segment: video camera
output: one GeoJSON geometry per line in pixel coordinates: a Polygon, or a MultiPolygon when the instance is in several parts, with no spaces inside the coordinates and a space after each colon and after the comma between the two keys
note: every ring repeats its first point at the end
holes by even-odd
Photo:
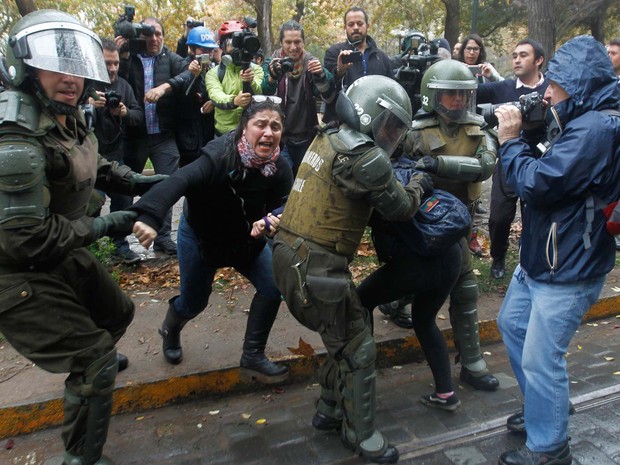
{"type": "Polygon", "coordinates": [[[146,51],[146,41],[138,38],[142,35],[150,37],[155,33],[155,29],[153,26],[142,23],[133,23],[135,12],[135,7],[127,5],[125,7],[124,14],[120,15],[114,26],[114,37],[121,36],[129,40],[129,49],[130,53],[140,53],[146,51]]]}
{"type": "Polygon", "coordinates": [[[232,45],[234,49],[231,53],[233,63],[245,69],[249,67],[255,53],[260,49],[261,45],[260,41],[256,34],[251,30],[257,28],[257,23],[255,19],[250,17],[245,17],[243,22],[244,27],[241,31],[237,31],[232,34],[232,45]]]}
{"type": "Polygon", "coordinates": [[[498,107],[505,105],[511,105],[518,108],[522,116],[523,122],[536,123],[540,123],[545,121],[546,110],[547,106],[542,96],[537,92],[521,95],[519,101],[496,104],[477,104],[477,113],[484,117],[485,121],[491,125],[497,125],[497,119],[494,113],[498,107]]]}
{"type": "Polygon", "coordinates": [[[395,75],[396,79],[403,87],[409,96],[412,106],[413,115],[422,107],[421,101],[420,88],[423,75],[430,66],[441,58],[438,54],[438,47],[436,43],[428,43],[424,35],[417,31],[405,31],[394,33],[400,40],[400,46],[401,52],[396,58],[400,61],[400,66],[397,70],[395,75]]]}
{"type": "Polygon", "coordinates": [[[204,21],[191,20],[187,20],[186,23],[187,28],[191,28],[190,29],[197,27],[204,27],[204,21]]]}

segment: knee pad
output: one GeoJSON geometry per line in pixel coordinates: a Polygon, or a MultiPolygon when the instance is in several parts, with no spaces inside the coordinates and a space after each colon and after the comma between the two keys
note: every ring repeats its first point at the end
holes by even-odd
{"type": "Polygon", "coordinates": [[[354,338],[343,348],[342,359],[348,366],[351,372],[360,369],[370,366],[374,366],[376,355],[376,346],[375,341],[368,327],[366,328],[354,338]]]}
{"type": "Polygon", "coordinates": [[[476,307],[479,295],[479,290],[476,278],[475,280],[466,275],[463,279],[459,279],[450,296],[451,304],[455,306],[468,308],[471,307],[475,308],[476,307]]]}
{"type": "Polygon", "coordinates": [[[83,381],[79,389],[79,395],[83,397],[93,397],[106,395],[112,392],[118,368],[116,349],[113,349],[111,352],[96,360],[87,367],[83,376],[83,381]]]}

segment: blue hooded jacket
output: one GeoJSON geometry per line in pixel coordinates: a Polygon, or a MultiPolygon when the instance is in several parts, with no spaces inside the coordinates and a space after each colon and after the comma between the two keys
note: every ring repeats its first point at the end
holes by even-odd
{"type": "Polygon", "coordinates": [[[602,207],[620,198],[620,118],[600,111],[607,109],[620,109],[620,88],[605,48],[590,36],[579,36],[563,44],[549,64],[547,78],[562,87],[570,98],[554,106],[562,123],[561,136],[541,158],[532,150],[537,141],[527,140],[524,132],[520,138],[507,141],[500,148],[501,160],[509,182],[523,201],[523,227],[520,249],[520,263],[522,268],[532,279],[545,282],[568,283],[603,276],[613,268],[615,261],[614,239],[606,230],[602,207]],[[588,220],[588,212],[594,217],[588,220]]]}

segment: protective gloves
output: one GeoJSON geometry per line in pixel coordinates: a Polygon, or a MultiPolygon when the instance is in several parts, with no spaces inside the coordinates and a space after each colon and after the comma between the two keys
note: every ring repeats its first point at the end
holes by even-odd
{"type": "Polygon", "coordinates": [[[104,236],[115,235],[125,235],[130,234],[134,223],[138,217],[138,213],[133,211],[117,211],[104,216],[101,216],[94,219],[92,226],[95,238],[98,239],[104,236]]]}
{"type": "Polygon", "coordinates": [[[425,156],[416,162],[415,168],[418,170],[424,171],[428,173],[437,174],[439,169],[439,161],[437,158],[429,156],[425,156]]]}
{"type": "Polygon", "coordinates": [[[149,176],[144,175],[136,173],[132,173],[129,179],[131,189],[133,194],[141,196],[145,194],[151,187],[160,182],[168,178],[168,175],[157,174],[149,176]]]}
{"type": "Polygon", "coordinates": [[[431,176],[425,172],[415,172],[412,176],[409,182],[409,186],[417,184],[423,191],[423,195],[420,197],[425,197],[429,196],[434,192],[434,188],[431,176]]]}

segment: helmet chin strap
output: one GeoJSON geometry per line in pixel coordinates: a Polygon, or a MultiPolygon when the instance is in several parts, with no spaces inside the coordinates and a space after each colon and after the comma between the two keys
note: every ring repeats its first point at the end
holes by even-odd
{"type": "MultiPolygon", "coordinates": [[[[74,106],[61,102],[50,99],[45,93],[35,73],[31,73],[30,75],[37,99],[41,101],[44,107],[50,110],[54,114],[67,115],[71,115],[78,109],[78,105],[74,106]]],[[[83,92],[78,101],[81,102],[86,96],[90,86],[91,81],[85,80],[83,92]]]]}

